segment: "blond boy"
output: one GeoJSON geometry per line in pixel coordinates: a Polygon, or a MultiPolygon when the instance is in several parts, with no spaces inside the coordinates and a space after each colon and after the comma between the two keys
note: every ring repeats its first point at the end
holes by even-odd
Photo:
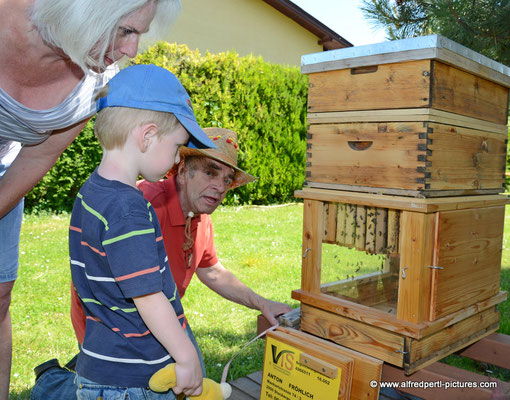
{"type": "MultiPolygon", "coordinates": [[[[150,375],[171,362],[176,362],[177,385],[173,392],[194,395],[201,393],[202,371],[197,352],[185,331],[187,323],[169,266],[162,239],[160,226],[153,208],[136,187],[136,182],[140,175],[149,181],[158,181],[179,159],[179,148],[184,145],[200,148],[216,147],[197,124],[187,93],[175,76],[165,69],[151,65],[135,65],[122,70],[109,82],[107,90],[97,102],[96,134],[103,149],[102,161],[80,190],[73,209],[69,236],[72,280],[87,317],[86,333],[77,364],[78,398],[123,398],[128,395],[130,399],[148,398],[148,383],[150,375]]],[[[150,399],[175,399],[175,394],[171,391],[163,394],[150,393],[150,399]]]]}

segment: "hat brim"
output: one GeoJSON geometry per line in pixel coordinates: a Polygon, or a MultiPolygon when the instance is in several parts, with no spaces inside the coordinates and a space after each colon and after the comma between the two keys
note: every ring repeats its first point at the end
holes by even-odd
{"type": "Polygon", "coordinates": [[[215,150],[216,146],[206,133],[203,130],[195,121],[183,115],[178,113],[174,113],[175,116],[183,126],[189,133],[190,137],[189,141],[187,145],[190,148],[202,149],[207,148],[211,148],[215,150]]]}
{"type": "Polygon", "coordinates": [[[183,159],[187,157],[194,156],[198,156],[210,158],[220,162],[227,165],[235,170],[236,172],[234,180],[230,188],[231,189],[238,187],[257,180],[258,178],[251,175],[239,168],[230,161],[225,158],[221,153],[219,153],[213,149],[202,149],[186,147],[180,147],[180,157],[183,159]]]}

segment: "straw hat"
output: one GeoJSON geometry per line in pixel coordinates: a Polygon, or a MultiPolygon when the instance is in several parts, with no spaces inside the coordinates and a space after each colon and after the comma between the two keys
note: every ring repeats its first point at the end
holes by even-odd
{"type": "Polygon", "coordinates": [[[200,149],[185,147],[181,147],[180,152],[181,159],[191,156],[204,156],[221,162],[233,168],[236,172],[234,180],[231,186],[231,189],[235,188],[256,180],[257,178],[238,168],[237,163],[238,148],[237,133],[231,130],[222,128],[203,128],[204,132],[206,133],[216,146],[216,149],[200,149]]]}

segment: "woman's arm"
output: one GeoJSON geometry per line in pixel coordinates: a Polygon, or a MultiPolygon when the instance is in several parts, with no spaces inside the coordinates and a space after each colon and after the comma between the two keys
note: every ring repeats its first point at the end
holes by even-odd
{"type": "Polygon", "coordinates": [[[177,384],[173,389],[176,394],[183,392],[188,396],[201,394],[202,390],[202,371],[198,355],[194,346],[190,340],[179,322],[174,310],[166,296],[161,292],[133,298],[136,307],[144,322],[154,336],[165,348],[176,362],[176,370],[177,384]]]}
{"type": "Polygon", "coordinates": [[[17,157],[0,180],[0,218],[11,210],[42,178],[56,162],[62,152],[68,147],[84,127],[87,121],[83,121],[65,129],[55,131],[43,142],[37,145],[24,145],[17,157]]]}

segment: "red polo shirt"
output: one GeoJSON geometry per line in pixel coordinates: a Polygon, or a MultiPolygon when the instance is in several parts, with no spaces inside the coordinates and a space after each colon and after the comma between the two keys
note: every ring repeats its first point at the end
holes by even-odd
{"type": "Polygon", "coordinates": [[[185,220],[176,188],[175,177],[154,183],[142,181],[138,186],[143,192],[145,198],[150,201],[156,212],[161,226],[165,247],[168,257],[171,270],[180,295],[182,297],[196,269],[210,267],[218,262],[216,251],[213,241],[213,229],[210,215],[202,214],[191,219],[191,235],[195,241],[192,250],[191,264],[188,269],[189,251],[185,254],[182,247],[185,240],[185,220]]]}
{"type": "MultiPolygon", "coordinates": [[[[191,219],[191,235],[194,240],[193,248],[184,253],[182,246],[185,240],[185,220],[176,188],[175,177],[153,183],[142,180],[138,185],[146,199],[150,201],[156,212],[161,228],[165,247],[168,257],[170,268],[180,296],[184,296],[186,290],[197,268],[206,268],[215,265],[218,261],[213,240],[213,229],[210,215],[204,213],[191,219]]],[[[83,342],[85,331],[85,316],[79,300],[73,287],[71,291],[71,318],[79,343],[83,342]]]]}

